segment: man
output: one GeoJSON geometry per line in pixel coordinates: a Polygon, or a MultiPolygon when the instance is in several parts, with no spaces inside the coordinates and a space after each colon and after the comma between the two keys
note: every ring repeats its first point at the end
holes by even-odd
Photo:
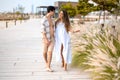
{"type": "Polygon", "coordinates": [[[43,18],[41,22],[41,29],[43,40],[44,47],[43,51],[43,55],[46,65],[46,70],[50,72],[52,72],[53,71],[50,66],[52,58],[52,53],[54,45],[54,27],[52,19],[53,14],[54,16],[55,11],[55,7],[51,6],[48,6],[47,11],[47,13],[43,18]]]}

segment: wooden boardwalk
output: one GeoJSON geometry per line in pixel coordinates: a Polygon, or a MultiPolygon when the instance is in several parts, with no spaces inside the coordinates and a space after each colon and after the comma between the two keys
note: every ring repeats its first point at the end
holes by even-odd
{"type": "Polygon", "coordinates": [[[54,53],[53,55],[52,64],[51,66],[53,70],[54,68],[54,72],[49,72],[45,71],[45,66],[42,54],[42,47],[40,31],[40,19],[32,19],[28,21],[16,26],[8,28],[9,29],[0,30],[0,80],[90,80],[88,73],[85,73],[84,71],[77,69],[71,68],[69,65],[69,68],[67,72],[62,69],[59,62],[58,64],[55,60],[54,53]]]}

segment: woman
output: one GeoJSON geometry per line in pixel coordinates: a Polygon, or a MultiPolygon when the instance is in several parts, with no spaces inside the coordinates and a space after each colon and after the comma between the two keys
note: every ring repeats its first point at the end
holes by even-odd
{"type": "Polygon", "coordinates": [[[71,63],[72,57],[71,56],[71,52],[70,41],[69,30],[70,32],[74,32],[76,31],[72,31],[70,24],[69,18],[67,12],[65,10],[61,10],[59,14],[59,16],[55,24],[55,44],[54,49],[56,56],[57,61],[62,61],[62,66],[66,72],[67,68],[67,64],[71,63]]]}

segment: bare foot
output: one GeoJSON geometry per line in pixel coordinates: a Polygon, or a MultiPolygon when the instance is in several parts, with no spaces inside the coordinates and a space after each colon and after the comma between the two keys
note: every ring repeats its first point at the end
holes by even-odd
{"type": "Polygon", "coordinates": [[[46,71],[51,72],[52,72],[54,71],[50,68],[46,68],[46,71]]]}
{"type": "Polygon", "coordinates": [[[63,61],[61,67],[64,67],[64,64],[63,61]]]}
{"type": "Polygon", "coordinates": [[[67,71],[67,64],[64,64],[64,70],[67,71]]]}

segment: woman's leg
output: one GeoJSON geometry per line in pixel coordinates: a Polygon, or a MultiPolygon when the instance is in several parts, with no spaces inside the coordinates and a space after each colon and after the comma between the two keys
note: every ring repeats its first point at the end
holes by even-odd
{"type": "Polygon", "coordinates": [[[61,53],[62,63],[62,67],[64,67],[64,58],[62,53],[63,51],[63,43],[61,46],[61,53]]]}
{"type": "Polygon", "coordinates": [[[64,59],[63,55],[62,51],[63,53],[63,48],[64,48],[62,43],[61,48],[61,54],[62,62],[62,66],[66,72],[67,70],[67,64],[64,59]]]}
{"type": "Polygon", "coordinates": [[[64,70],[67,71],[67,64],[64,60],[64,70]]]}

